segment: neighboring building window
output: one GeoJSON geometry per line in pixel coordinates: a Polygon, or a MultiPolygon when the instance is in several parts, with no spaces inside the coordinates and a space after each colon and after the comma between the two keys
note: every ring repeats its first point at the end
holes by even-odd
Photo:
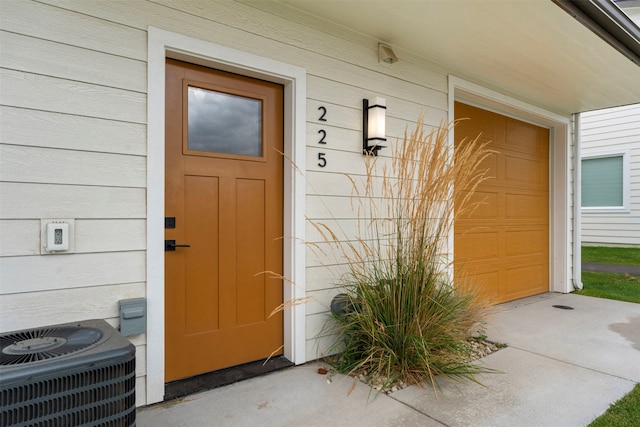
{"type": "Polygon", "coordinates": [[[624,152],[610,155],[586,158],[582,158],[582,178],[581,207],[586,208],[613,209],[617,210],[625,208],[627,186],[626,177],[626,165],[624,152]]]}

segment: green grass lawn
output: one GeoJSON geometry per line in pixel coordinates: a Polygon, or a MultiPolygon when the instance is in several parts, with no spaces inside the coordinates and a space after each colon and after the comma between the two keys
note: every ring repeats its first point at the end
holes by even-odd
{"type": "Polygon", "coordinates": [[[640,248],[629,248],[607,247],[600,247],[582,246],[582,262],[592,262],[614,264],[635,265],[640,267],[640,248]]]}
{"type": "Polygon", "coordinates": [[[634,276],[627,274],[582,271],[582,275],[583,289],[574,291],[578,294],[590,296],[617,300],[629,302],[640,303],[640,276],[634,276]]]}
{"type": "MultiPolygon", "coordinates": [[[[585,288],[574,292],[578,294],[637,303],[640,303],[640,276],[633,276],[628,274],[582,271],[582,281],[585,288]]],[[[612,264],[640,265],[640,248],[598,247],[588,247],[582,246],[582,261],[612,264]]]]}
{"type": "Polygon", "coordinates": [[[637,427],[640,423],[640,384],[636,384],[635,388],[629,393],[616,402],[611,405],[605,413],[590,423],[588,427],[637,427]]]}
{"type": "MultiPolygon", "coordinates": [[[[582,280],[585,289],[574,292],[579,294],[630,302],[640,303],[640,276],[634,276],[627,274],[592,272],[582,271],[582,280]]],[[[640,425],[640,383],[628,394],[610,406],[606,412],[591,423],[588,427],[635,427],[640,425]]],[[[582,247],[582,261],[613,264],[640,265],[640,248],[582,247]]]]}

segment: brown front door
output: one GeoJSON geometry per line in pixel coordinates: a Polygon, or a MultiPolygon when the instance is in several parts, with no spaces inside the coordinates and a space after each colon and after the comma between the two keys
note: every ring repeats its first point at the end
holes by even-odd
{"type": "Polygon", "coordinates": [[[455,145],[462,144],[465,138],[472,139],[481,134],[482,141],[491,141],[489,146],[494,152],[485,162],[483,168],[488,168],[490,178],[478,187],[474,199],[484,202],[469,216],[462,217],[456,216],[454,226],[454,259],[456,274],[469,275],[480,288],[496,302],[507,301],[549,291],[549,133],[547,129],[464,104],[455,103],[455,119],[462,119],[455,128],[455,145]]]}
{"type": "Polygon", "coordinates": [[[166,60],[166,100],[165,261],[165,380],[170,381],[265,358],[272,354],[282,354],[283,326],[281,313],[270,316],[271,311],[282,303],[282,279],[275,277],[282,274],[283,182],[283,89],[280,85],[172,60],[166,60]]]}

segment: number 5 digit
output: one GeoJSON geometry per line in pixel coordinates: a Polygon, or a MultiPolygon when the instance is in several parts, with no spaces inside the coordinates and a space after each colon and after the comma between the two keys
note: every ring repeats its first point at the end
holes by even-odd
{"type": "Polygon", "coordinates": [[[318,166],[322,168],[326,167],[327,161],[325,157],[325,153],[318,153],[318,161],[319,159],[318,166]]]}

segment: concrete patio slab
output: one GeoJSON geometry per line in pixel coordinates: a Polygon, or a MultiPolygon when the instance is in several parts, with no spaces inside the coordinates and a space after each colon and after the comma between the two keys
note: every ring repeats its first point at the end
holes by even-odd
{"type": "Polygon", "coordinates": [[[437,398],[431,388],[412,386],[388,395],[373,396],[365,384],[354,383],[353,379],[335,374],[328,383],[328,377],[317,373],[318,362],[289,369],[139,410],[137,424],[142,427],[187,426],[435,426],[544,426],[583,427],[606,410],[609,405],[629,392],[640,379],[640,305],[577,295],[549,293],[496,306],[486,326],[489,339],[509,346],[477,362],[502,372],[478,377],[484,385],[440,379],[441,390],[437,398]]]}
{"type": "Polygon", "coordinates": [[[504,372],[500,374],[487,374],[479,376],[480,385],[473,383],[439,379],[441,390],[436,398],[432,389],[407,388],[392,394],[393,398],[426,414],[445,425],[454,426],[536,427],[541,426],[583,427],[606,410],[610,403],[620,398],[633,388],[633,382],[594,371],[514,348],[505,348],[483,359],[483,365],[504,372]]]}
{"type": "Polygon", "coordinates": [[[137,417],[137,427],[241,426],[245,427],[292,426],[318,427],[335,426],[410,426],[443,427],[439,423],[382,393],[376,397],[367,386],[343,375],[321,375],[316,372],[319,366],[328,366],[316,362],[288,369],[220,388],[192,395],[185,398],[138,410],[137,417]],[[350,392],[355,383],[355,388],[350,392]]]}
{"type": "Polygon", "coordinates": [[[572,294],[543,294],[543,295],[510,302],[496,307],[497,312],[492,315],[486,332],[490,340],[507,343],[509,347],[516,348],[630,380],[640,383],[640,304],[636,304],[572,294]],[[573,310],[554,308],[554,306],[571,307],[573,310]]]}

